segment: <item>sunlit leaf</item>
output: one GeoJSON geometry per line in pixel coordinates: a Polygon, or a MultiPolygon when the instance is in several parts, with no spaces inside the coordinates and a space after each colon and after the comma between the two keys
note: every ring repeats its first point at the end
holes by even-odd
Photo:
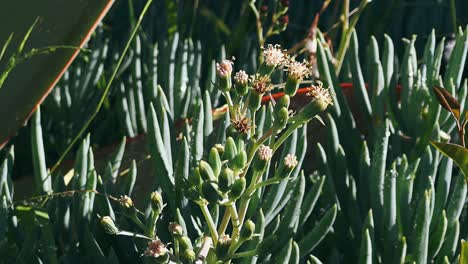
{"type": "Polygon", "coordinates": [[[468,179],[468,149],[465,148],[459,145],[454,144],[450,143],[438,142],[431,141],[431,144],[435,147],[443,154],[452,159],[460,168],[464,174],[466,179],[467,177],[468,179]]]}

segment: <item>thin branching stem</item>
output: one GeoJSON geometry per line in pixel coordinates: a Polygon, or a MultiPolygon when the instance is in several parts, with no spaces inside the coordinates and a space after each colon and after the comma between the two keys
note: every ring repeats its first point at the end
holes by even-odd
{"type": "Polygon", "coordinates": [[[111,76],[95,110],[71,142],[51,169],[48,175],[52,175],[71,150],[81,137],[90,125],[99,112],[105,101],[115,78],[119,70],[121,65],[124,60],[129,49],[137,33],[142,21],[150,6],[153,0],[147,0],[147,1],[142,11],[129,39],[126,44],[124,49],[111,76]]]}
{"type": "Polygon", "coordinates": [[[199,206],[203,214],[206,221],[211,234],[212,240],[213,238],[213,242],[216,246],[218,239],[218,234],[216,228],[216,226],[213,220],[208,208],[206,204],[199,204],[199,206]]]}

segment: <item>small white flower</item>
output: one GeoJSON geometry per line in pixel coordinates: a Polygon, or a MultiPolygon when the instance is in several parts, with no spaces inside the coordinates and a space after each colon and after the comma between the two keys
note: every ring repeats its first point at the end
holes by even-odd
{"type": "Polygon", "coordinates": [[[321,100],[326,103],[330,105],[334,104],[333,103],[331,95],[328,89],[323,88],[323,84],[322,82],[318,82],[317,85],[312,85],[309,89],[309,93],[308,91],[307,96],[312,97],[312,101],[321,100]]]}
{"type": "Polygon", "coordinates": [[[308,77],[311,73],[311,69],[309,63],[306,61],[300,62],[293,60],[292,60],[286,65],[287,67],[288,77],[289,77],[296,80],[301,80],[308,77]]]}
{"type": "Polygon", "coordinates": [[[249,77],[245,71],[241,70],[235,74],[234,79],[237,85],[238,84],[243,86],[247,85],[249,77]]]}
{"type": "Polygon", "coordinates": [[[281,46],[277,44],[273,46],[274,45],[269,44],[266,49],[263,50],[264,60],[266,65],[269,66],[275,67],[281,65],[287,58],[287,56],[283,50],[281,50],[281,46]]]}
{"type": "Polygon", "coordinates": [[[272,88],[271,81],[269,77],[270,76],[265,75],[261,76],[258,74],[254,75],[256,76],[252,76],[251,83],[252,87],[257,93],[262,94],[269,92],[272,88]]]}
{"type": "Polygon", "coordinates": [[[222,78],[228,78],[231,74],[233,70],[233,61],[231,60],[223,60],[219,63],[216,63],[216,67],[217,75],[222,78]]]}
{"type": "Polygon", "coordinates": [[[162,242],[162,241],[157,238],[156,239],[151,241],[152,242],[148,242],[148,245],[144,253],[144,255],[153,257],[157,258],[168,253],[168,249],[166,247],[162,242]]]}
{"type": "Polygon", "coordinates": [[[119,200],[120,204],[124,207],[126,208],[130,208],[134,206],[134,204],[132,200],[129,196],[125,195],[124,195],[119,198],[119,200]]]}
{"type": "Polygon", "coordinates": [[[292,169],[296,167],[298,164],[297,157],[295,155],[289,154],[284,158],[284,164],[288,169],[292,169]]]}
{"type": "Polygon", "coordinates": [[[263,145],[261,145],[258,150],[258,155],[261,161],[262,160],[267,161],[271,159],[273,154],[273,152],[271,148],[267,146],[263,145]]]}

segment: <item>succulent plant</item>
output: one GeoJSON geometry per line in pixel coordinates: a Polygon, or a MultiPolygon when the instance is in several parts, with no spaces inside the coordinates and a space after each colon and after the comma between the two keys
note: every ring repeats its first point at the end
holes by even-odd
{"type": "MultiPolygon", "coordinates": [[[[247,92],[238,93],[233,84],[233,62],[226,60],[216,65],[216,85],[227,101],[227,110],[213,118],[212,102],[208,91],[195,97],[189,93],[172,92],[181,95],[172,106],[163,89],[156,87],[158,96],[146,103],[145,121],[154,177],[145,177],[146,184],[154,191],[141,201],[132,199],[144,195],[135,196],[133,191],[137,177],[138,164],[133,160],[129,168],[121,168],[126,141],[122,141],[104,169],[96,168],[90,136],[85,137],[78,149],[74,168],[67,173],[55,172],[51,174],[46,170],[40,112],[36,113],[32,127],[33,156],[38,196],[22,201],[13,201],[10,173],[14,151],[5,160],[2,169],[2,221],[6,223],[3,234],[20,233],[18,239],[2,236],[4,253],[10,245],[16,247],[7,254],[10,260],[22,255],[28,248],[27,260],[36,258],[53,262],[83,253],[81,261],[111,260],[158,263],[176,262],[191,263],[202,257],[209,263],[236,261],[253,263],[271,260],[298,263],[310,253],[331,229],[337,212],[337,206],[330,206],[321,218],[309,219],[323,187],[324,177],[319,178],[306,194],[306,178],[301,170],[307,147],[306,124],[332,104],[329,92],[319,84],[310,88],[308,105],[291,117],[289,111],[289,96],[285,95],[275,106],[252,103],[257,97],[270,92],[273,87],[269,76],[275,71],[281,74],[283,65],[289,58],[285,57],[263,76],[257,75],[247,82],[247,92]],[[173,126],[181,116],[190,119],[182,128],[173,126]],[[48,248],[52,240],[59,250],[55,252],[48,248]],[[138,210],[138,204],[146,206],[146,210],[138,210]],[[23,227],[26,218],[31,223],[23,227]],[[22,228],[29,228],[31,232],[26,233],[22,228]]],[[[284,56],[281,49],[277,48],[278,53],[272,56],[284,56]]],[[[294,72],[290,63],[287,74],[294,72]]],[[[182,84],[173,89],[186,89],[182,84]]]]}
{"type": "Polygon", "coordinates": [[[427,40],[423,58],[418,61],[414,44],[416,39],[404,40],[406,47],[403,58],[397,60],[392,40],[385,35],[382,53],[376,40],[372,38],[365,54],[365,63],[361,63],[357,37],[353,32],[343,70],[338,76],[335,71],[330,51],[319,32],[318,39],[323,40],[317,50],[318,67],[321,79],[337,95],[327,123],[328,137],[326,144],[318,144],[319,171],[327,177],[324,197],[338,205],[339,211],[334,228],[336,239],[325,241],[328,251],[319,255],[323,258],[332,259],[338,263],[344,259],[355,258],[361,263],[453,263],[458,257],[458,241],[467,234],[462,227],[466,217],[464,211],[467,189],[463,174],[459,173],[451,161],[430,146],[430,140],[447,140],[447,135],[458,135],[454,120],[448,118],[447,113],[443,113],[436,97],[431,91],[433,86],[445,86],[449,94],[461,98],[462,109],[466,108],[467,81],[462,82],[462,74],[466,58],[468,30],[459,30],[453,52],[442,77],[441,66],[444,38],[437,45],[434,30],[427,40]],[[349,78],[353,81],[352,95],[346,94],[340,88],[338,81],[349,78]],[[351,95],[356,101],[349,100],[351,95]]]}

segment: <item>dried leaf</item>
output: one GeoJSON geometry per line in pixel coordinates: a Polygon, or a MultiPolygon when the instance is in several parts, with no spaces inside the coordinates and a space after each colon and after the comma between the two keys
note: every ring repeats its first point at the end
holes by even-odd
{"type": "Polygon", "coordinates": [[[457,99],[452,96],[447,90],[443,88],[438,86],[433,86],[433,90],[441,106],[445,109],[449,111],[455,116],[457,120],[460,120],[460,104],[457,99]]]}

